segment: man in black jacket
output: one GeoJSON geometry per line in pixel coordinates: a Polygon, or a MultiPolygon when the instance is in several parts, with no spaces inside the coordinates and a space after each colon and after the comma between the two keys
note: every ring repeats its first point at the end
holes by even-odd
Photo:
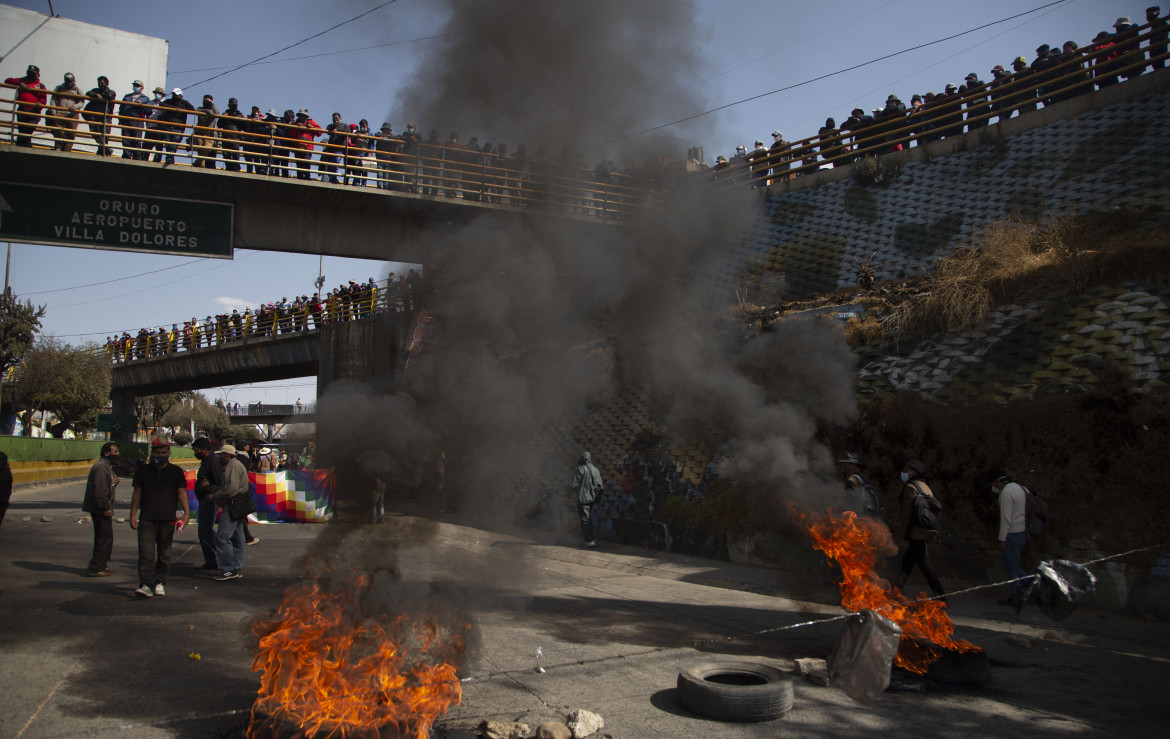
{"type": "Polygon", "coordinates": [[[97,142],[97,155],[102,156],[112,156],[112,148],[108,146],[108,137],[111,126],[112,115],[116,98],[116,92],[108,86],[109,82],[107,77],[100,75],[97,79],[97,86],[86,93],[90,100],[84,107],[82,115],[88,123],[91,137],[97,142]]]}
{"type": "Polygon", "coordinates": [[[229,98],[228,106],[219,117],[218,124],[220,131],[220,146],[225,165],[225,171],[239,172],[241,168],[239,163],[241,142],[245,138],[243,133],[246,125],[245,116],[239,108],[237,98],[229,98]]]}
{"type": "Polygon", "coordinates": [[[964,83],[959,90],[960,96],[967,99],[963,102],[966,108],[967,130],[971,131],[987,126],[988,118],[979,119],[989,113],[988,94],[988,84],[980,79],[974,71],[966,76],[964,83]]]}
{"type": "Polygon", "coordinates": [[[214,499],[214,494],[223,484],[223,465],[217,454],[211,441],[205,438],[199,438],[191,445],[195,455],[200,461],[200,466],[197,472],[195,487],[195,492],[198,503],[197,512],[198,537],[204,560],[201,570],[219,570],[216,552],[215,533],[215,524],[217,508],[214,499]]]}
{"type": "Polygon", "coordinates": [[[410,122],[401,136],[402,144],[402,170],[405,174],[405,179],[409,192],[418,193],[417,183],[419,146],[421,138],[417,131],[416,126],[410,122]]]}
{"type": "Polygon", "coordinates": [[[90,577],[103,577],[111,575],[112,571],[107,566],[112,553],[113,537],[112,528],[116,489],[119,479],[112,469],[118,458],[119,448],[115,442],[107,442],[101,447],[99,459],[94,462],[90,469],[84,494],[82,509],[91,515],[94,532],[94,543],[92,556],[86,572],[90,577]]]}
{"type": "MultiPolygon", "coordinates": [[[[183,91],[179,88],[174,88],[170,97],[163,101],[160,107],[165,108],[158,116],[159,129],[163,131],[166,151],[166,164],[174,164],[178,145],[182,142],[189,115],[195,112],[194,106],[183,98],[183,91]]],[[[154,158],[155,163],[160,161],[160,157],[157,153],[154,158]]]]}
{"type": "Polygon", "coordinates": [[[1160,17],[1160,7],[1152,6],[1146,9],[1146,21],[1150,24],[1148,46],[1148,54],[1150,61],[1150,65],[1154,70],[1163,69],[1167,60],[1155,58],[1167,54],[1168,44],[1168,38],[1170,38],[1170,25],[1165,18],[1160,17]]]}
{"type": "Polygon", "coordinates": [[[186,493],[186,479],[182,469],[169,462],[170,444],[166,439],[157,438],[151,443],[151,462],[140,466],[135,474],[129,521],[131,528],[138,531],[138,569],[140,586],[133,592],[143,598],[165,595],[165,585],[169,569],[170,555],[176,524],[176,509],[181,508],[183,512],[179,525],[185,525],[189,521],[190,511],[186,493]]]}

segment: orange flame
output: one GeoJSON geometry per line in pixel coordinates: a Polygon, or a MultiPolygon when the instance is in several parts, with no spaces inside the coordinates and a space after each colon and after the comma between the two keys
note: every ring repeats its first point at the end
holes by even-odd
{"type": "Polygon", "coordinates": [[[978,647],[964,640],[953,638],[954,625],[946,613],[946,604],[930,598],[922,591],[911,601],[896,587],[877,573],[876,566],[879,557],[890,556],[898,551],[889,530],[880,520],[858,515],[850,510],[838,515],[831,509],[811,522],[812,514],[802,513],[792,506],[791,513],[808,531],[814,547],[838,563],[842,573],[840,588],[843,608],[855,612],[872,608],[901,626],[903,635],[895,665],[921,675],[946,650],[962,652],[977,651],[978,647]]]}
{"type": "Polygon", "coordinates": [[[308,737],[396,736],[425,739],[434,720],[461,701],[461,686],[454,664],[461,659],[470,625],[455,620],[443,621],[433,614],[418,620],[406,615],[380,618],[363,613],[359,603],[371,580],[365,576],[353,576],[337,591],[323,591],[316,580],[290,587],[274,617],[252,626],[260,644],[252,668],[261,674],[261,684],[246,737],[256,739],[271,727],[295,725],[308,737]]]}

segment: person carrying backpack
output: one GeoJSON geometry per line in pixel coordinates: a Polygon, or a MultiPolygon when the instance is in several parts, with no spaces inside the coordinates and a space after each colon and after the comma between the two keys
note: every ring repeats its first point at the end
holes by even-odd
{"type": "Polygon", "coordinates": [[[899,588],[904,587],[916,563],[921,569],[934,596],[946,603],[946,595],[931,561],[927,545],[938,539],[941,516],[941,506],[924,477],[924,466],[918,459],[912,459],[906,462],[900,475],[903,485],[900,496],[904,522],[903,535],[908,544],[902,562],[899,588]]]}
{"type": "Polygon", "coordinates": [[[1000,605],[1016,607],[1021,601],[1025,582],[1019,579],[1027,575],[1021,563],[1023,551],[1029,540],[1026,511],[1026,490],[1020,485],[1010,480],[1006,472],[996,469],[987,476],[991,479],[991,490],[998,498],[1000,521],[998,537],[1003,556],[1002,561],[1008,577],[1012,578],[1009,598],[996,601],[1000,605]]]}

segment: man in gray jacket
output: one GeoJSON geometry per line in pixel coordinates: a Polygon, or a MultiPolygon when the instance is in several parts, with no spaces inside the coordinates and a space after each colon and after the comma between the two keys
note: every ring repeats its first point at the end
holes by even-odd
{"type": "Polygon", "coordinates": [[[591,463],[591,455],[587,450],[580,455],[579,464],[571,478],[570,487],[577,495],[577,507],[580,518],[581,530],[585,543],[585,548],[595,548],[596,544],[591,515],[591,507],[603,489],[601,476],[597,468],[591,463]]]}
{"type": "Polygon", "coordinates": [[[243,564],[245,542],[243,525],[246,520],[246,515],[236,518],[231,515],[231,502],[233,498],[248,496],[250,492],[247,471],[237,457],[235,447],[226,444],[220,447],[218,454],[225,462],[223,473],[223,484],[214,496],[215,504],[222,506],[216,537],[217,559],[224,572],[214,579],[223,581],[242,578],[241,568],[243,564]]]}
{"type": "Polygon", "coordinates": [[[92,557],[87,569],[87,574],[92,577],[105,577],[114,573],[107,566],[112,553],[113,538],[112,527],[116,487],[120,481],[111,466],[117,461],[119,454],[118,444],[109,441],[101,447],[99,459],[94,462],[90,469],[84,494],[82,510],[91,514],[94,532],[94,543],[92,557]]]}

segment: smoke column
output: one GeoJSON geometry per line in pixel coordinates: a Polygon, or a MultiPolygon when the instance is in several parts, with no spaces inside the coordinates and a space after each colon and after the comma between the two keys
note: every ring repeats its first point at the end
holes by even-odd
{"type": "MultiPolygon", "coordinates": [[[[576,420],[633,387],[647,393],[675,438],[718,437],[726,446],[732,476],[770,486],[778,496],[823,500],[834,488],[832,459],[813,438],[818,422],[843,423],[853,418],[853,357],[839,331],[819,322],[792,322],[755,336],[731,322],[715,320],[733,299],[737,235],[762,215],[759,199],[746,190],[718,198],[681,196],[642,228],[588,225],[555,218],[482,215],[460,231],[435,236],[427,277],[443,334],[432,352],[413,359],[401,394],[387,397],[342,384],[328,391],[318,405],[318,443],[327,454],[343,456],[368,475],[409,477],[446,451],[449,487],[457,488],[459,508],[481,521],[511,519],[516,512],[538,508],[540,490],[553,494],[533,530],[558,528],[573,513],[563,491],[585,439],[573,435],[576,420]]],[[[688,86],[704,67],[691,4],[672,0],[506,1],[489,3],[449,2],[446,32],[463,31],[427,57],[394,106],[425,132],[433,127],[496,142],[575,151],[705,104],[686,92],[666,97],[673,110],[651,100],[688,86]]],[[[679,160],[700,132],[670,132],[624,140],[614,151],[587,151],[590,164],[613,155],[621,166],[656,154],[679,160]]],[[[603,472],[621,461],[595,458],[603,472]]]]}

